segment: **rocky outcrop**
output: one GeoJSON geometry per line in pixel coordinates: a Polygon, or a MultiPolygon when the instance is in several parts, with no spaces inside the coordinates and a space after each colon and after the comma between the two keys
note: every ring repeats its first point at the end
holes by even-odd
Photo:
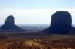
{"type": "Polygon", "coordinates": [[[24,30],[19,27],[15,25],[15,21],[13,15],[9,15],[5,20],[5,24],[1,26],[1,31],[6,32],[23,32],[24,30]]]}
{"type": "Polygon", "coordinates": [[[72,19],[70,13],[67,11],[56,11],[56,13],[54,13],[51,17],[51,26],[43,31],[43,32],[47,33],[56,34],[66,34],[70,33],[73,29],[72,24],[72,19]]]}

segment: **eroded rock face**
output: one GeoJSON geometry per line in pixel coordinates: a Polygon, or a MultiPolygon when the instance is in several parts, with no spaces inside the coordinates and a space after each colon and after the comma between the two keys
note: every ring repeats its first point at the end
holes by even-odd
{"type": "Polygon", "coordinates": [[[12,26],[16,24],[15,23],[13,15],[10,15],[10,17],[9,15],[5,21],[5,24],[12,26]]]}
{"type": "Polygon", "coordinates": [[[72,19],[70,13],[67,11],[56,11],[56,13],[54,13],[51,17],[51,26],[45,30],[44,29],[45,33],[47,30],[48,33],[52,33],[53,35],[53,33],[58,34],[68,34],[72,29],[72,19]]]}
{"type": "Polygon", "coordinates": [[[12,15],[8,16],[5,20],[5,24],[1,27],[3,30],[7,30],[13,28],[11,27],[15,26],[14,17],[12,15]]]}
{"type": "Polygon", "coordinates": [[[51,25],[50,29],[51,27],[51,32],[61,33],[64,34],[62,33],[66,33],[70,32],[72,25],[72,21],[70,13],[69,13],[66,11],[58,11],[52,15],[51,20],[51,25]]]}
{"type": "Polygon", "coordinates": [[[4,31],[14,32],[12,31],[16,32],[22,31],[24,30],[19,27],[15,25],[15,21],[13,15],[9,15],[5,20],[5,24],[1,26],[1,30],[4,31]]]}

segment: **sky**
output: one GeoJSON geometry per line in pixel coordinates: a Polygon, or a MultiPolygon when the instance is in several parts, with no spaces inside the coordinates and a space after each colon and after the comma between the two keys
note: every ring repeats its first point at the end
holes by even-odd
{"type": "Polygon", "coordinates": [[[50,24],[51,20],[51,15],[57,11],[63,10],[64,11],[69,11],[69,12],[72,16],[72,23],[75,24],[75,0],[0,0],[0,24],[4,24],[4,22],[7,16],[12,15],[13,15],[15,19],[15,23],[18,24],[50,24]]]}

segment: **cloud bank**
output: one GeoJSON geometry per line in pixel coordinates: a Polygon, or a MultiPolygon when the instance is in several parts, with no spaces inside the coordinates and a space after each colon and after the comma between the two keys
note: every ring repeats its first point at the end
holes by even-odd
{"type": "Polygon", "coordinates": [[[62,11],[60,10],[65,11],[69,11],[71,13],[72,17],[73,21],[72,19],[74,25],[75,23],[75,19],[74,21],[75,15],[75,9],[66,8],[60,9],[49,9],[51,8],[47,9],[20,9],[6,8],[2,8],[4,9],[0,9],[0,24],[3,24],[5,20],[5,18],[9,15],[13,15],[15,18],[15,23],[18,24],[50,24],[51,19],[51,15],[57,11],[62,11]]]}

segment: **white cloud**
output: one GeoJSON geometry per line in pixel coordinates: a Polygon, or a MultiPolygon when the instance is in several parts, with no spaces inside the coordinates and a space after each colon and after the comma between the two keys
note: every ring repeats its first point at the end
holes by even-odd
{"type": "Polygon", "coordinates": [[[3,24],[5,19],[8,15],[14,15],[16,23],[17,24],[49,24],[50,22],[50,16],[54,13],[56,12],[54,11],[61,11],[59,10],[68,11],[71,13],[73,20],[74,25],[75,23],[75,18],[74,20],[75,16],[74,12],[75,14],[75,9],[65,8],[67,9],[63,8],[65,9],[17,9],[7,8],[3,8],[5,9],[0,9],[0,23],[3,24]]]}

